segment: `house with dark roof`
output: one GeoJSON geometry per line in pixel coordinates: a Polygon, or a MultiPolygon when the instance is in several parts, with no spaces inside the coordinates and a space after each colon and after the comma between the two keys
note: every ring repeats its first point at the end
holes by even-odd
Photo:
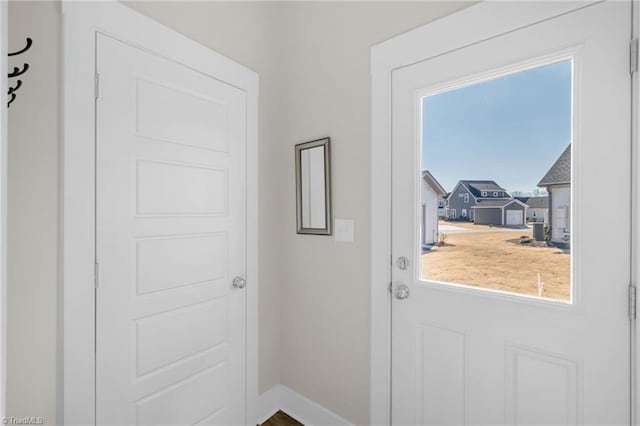
{"type": "Polygon", "coordinates": [[[551,230],[551,241],[561,246],[569,247],[570,242],[571,228],[571,144],[570,144],[563,152],[539,182],[538,186],[546,189],[549,194],[549,215],[548,225],[551,230]]]}
{"type": "Polygon", "coordinates": [[[470,220],[477,224],[504,225],[523,225],[528,205],[515,199],[503,188],[494,181],[490,180],[460,180],[447,198],[448,205],[447,218],[451,220],[470,220]]]}
{"type": "Polygon", "coordinates": [[[536,196],[534,197],[514,197],[524,203],[528,205],[527,213],[526,218],[527,222],[541,222],[548,223],[549,196],[536,196]]]}
{"type": "Polygon", "coordinates": [[[446,196],[447,192],[429,171],[426,170],[422,172],[421,187],[421,241],[423,245],[435,244],[438,240],[438,235],[439,231],[438,227],[439,211],[441,209],[442,199],[446,196]]]}

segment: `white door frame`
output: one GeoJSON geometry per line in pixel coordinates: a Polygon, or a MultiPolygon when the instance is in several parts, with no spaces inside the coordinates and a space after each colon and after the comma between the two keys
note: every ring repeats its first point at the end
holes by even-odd
{"type": "Polygon", "coordinates": [[[63,128],[61,223],[62,232],[59,321],[59,343],[61,360],[59,364],[58,423],[68,425],[95,424],[95,310],[94,287],[95,239],[95,88],[96,33],[103,33],[146,51],[159,55],[234,86],[246,92],[247,130],[247,285],[246,289],[247,305],[247,385],[247,425],[255,425],[257,420],[257,302],[258,298],[257,247],[258,190],[257,179],[258,74],[226,58],[131,9],[114,1],[102,2],[82,2],[64,1],[63,6],[63,128]]]}
{"type": "MultiPolygon", "coordinates": [[[[392,111],[391,107],[392,85],[392,73],[397,70],[495,37],[590,5],[597,1],[569,2],[539,2],[534,4],[516,0],[508,2],[486,1],[371,47],[371,85],[372,89],[371,126],[371,231],[373,236],[371,246],[371,367],[370,423],[374,425],[391,425],[391,393],[390,389],[391,373],[391,298],[390,290],[392,253],[391,248],[391,183],[392,111]]],[[[633,183],[634,198],[640,200],[640,185],[635,184],[639,178],[636,165],[640,164],[640,149],[635,149],[633,161],[634,178],[633,183]]],[[[632,365],[632,385],[633,411],[640,406],[640,399],[634,389],[639,376],[632,365]]],[[[634,264],[640,264],[640,252],[634,232],[633,247],[634,264]]],[[[635,203],[633,230],[640,222],[640,212],[635,203]]],[[[636,329],[632,325],[632,351],[635,351],[636,329]]],[[[633,117],[634,127],[640,117],[640,113],[636,110],[633,117]]],[[[635,83],[633,97],[638,98],[639,85],[635,83]]],[[[640,25],[635,18],[634,30],[639,34],[640,25]]],[[[632,364],[637,362],[637,354],[632,352],[632,364]]],[[[637,145],[637,133],[633,133],[633,143],[637,145]]],[[[632,280],[636,282],[637,273],[632,270],[632,280]]],[[[633,424],[637,424],[635,414],[632,413],[633,424]]],[[[634,18],[640,14],[635,6],[634,18]]]]}

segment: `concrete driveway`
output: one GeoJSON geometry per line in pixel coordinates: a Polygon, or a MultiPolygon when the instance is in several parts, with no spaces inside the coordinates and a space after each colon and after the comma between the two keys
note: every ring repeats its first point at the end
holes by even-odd
{"type": "Polygon", "coordinates": [[[439,222],[439,227],[438,231],[445,234],[464,233],[503,232],[514,232],[518,233],[529,232],[533,229],[527,225],[515,228],[507,227],[490,227],[487,225],[475,225],[469,222],[454,225],[449,222],[443,222],[439,222]]]}

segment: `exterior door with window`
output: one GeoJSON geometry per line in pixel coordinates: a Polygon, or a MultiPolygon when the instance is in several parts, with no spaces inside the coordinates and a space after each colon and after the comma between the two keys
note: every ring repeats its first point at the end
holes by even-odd
{"type": "Polygon", "coordinates": [[[462,424],[551,425],[600,424],[615,425],[630,424],[630,329],[627,305],[630,274],[630,97],[629,50],[631,13],[629,1],[594,4],[394,71],[392,90],[392,255],[392,425],[458,425],[462,424]],[[496,199],[483,199],[482,184],[478,183],[476,208],[488,224],[457,222],[440,225],[446,242],[423,254],[420,245],[420,177],[426,167],[449,192],[457,180],[495,183],[507,192],[496,199]],[[526,197],[517,197],[536,190],[549,197],[549,222],[541,236],[526,221],[526,197]],[[447,157],[459,158],[462,151],[475,162],[449,176],[447,157]],[[612,221],[608,204],[602,201],[604,194],[620,203],[621,216],[612,221]],[[482,151],[492,152],[495,159],[482,163],[482,151]],[[410,260],[408,269],[394,260],[402,256],[410,260]],[[482,131],[463,133],[474,122],[482,131]],[[570,144],[569,156],[562,154],[570,144]]]}

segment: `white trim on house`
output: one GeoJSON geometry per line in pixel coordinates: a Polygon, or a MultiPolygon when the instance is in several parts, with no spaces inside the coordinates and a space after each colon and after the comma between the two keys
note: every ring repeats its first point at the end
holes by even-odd
{"type": "Polygon", "coordinates": [[[511,205],[512,203],[516,202],[522,206],[525,207],[525,210],[529,208],[529,206],[521,201],[514,198],[513,200],[508,203],[507,203],[502,206],[488,206],[476,205],[470,208],[475,209],[494,209],[499,208],[503,209],[507,206],[511,205]]]}
{"type": "Polygon", "coordinates": [[[457,181],[459,182],[455,185],[453,189],[446,198],[448,201],[456,191],[458,187],[458,186],[462,185],[467,191],[474,199],[476,202],[477,200],[477,199],[473,193],[462,181],[457,181]]]}
{"type": "Polygon", "coordinates": [[[589,5],[595,1],[575,2],[530,2],[517,0],[509,2],[482,2],[376,45],[371,48],[371,146],[371,233],[376,236],[371,242],[371,364],[370,424],[389,425],[391,420],[390,297],[388,288],[391,277],[391,221],[391,117],[392,73],[396,69],[420,62],[545,20],[589,5]]]}
{"type": "Polygon", "coordinates": [[[63,129],[61,213],[62,244],[61,267],[60,327],[59,342],[62,358],[59,373],[58,424],[93,424],[95,420],[94,286],[95,212],[95,119],[94,96],[96,46],[95,41],[98,32],[170,59],[230,84],[246,92],[247,106],[247,285],[246,289],[247,317],[247,424],[255,426],[257,419],[257,307],[258,293],[257,256],[258,188],[257,174],[258,76],[252,71],[133,10],[115,1],[101,2],[85,2],[63,1],[63,129]]]}

